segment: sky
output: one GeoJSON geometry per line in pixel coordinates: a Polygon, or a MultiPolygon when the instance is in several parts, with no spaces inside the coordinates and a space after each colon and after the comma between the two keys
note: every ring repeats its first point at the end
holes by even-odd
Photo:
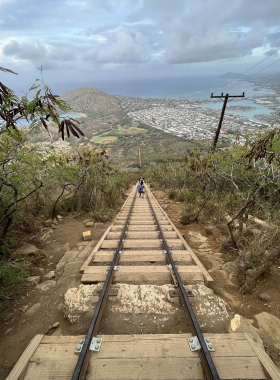
{"type": "MultiPolygon", "coordinates": [[[[84,86],[95,86],[103,82],[118,82],[141,81],[154,79],[165,80],[182,77],[219,75],[229,71],[242,72],[274,52],[277,52],[265,61],[266,66],[280,58],[280,32],[280,0],[233,0],[229,2],[222,0],[40,0],[0,0],[0,66],[14,70],[19,76],[0,72],[0,81],[16,90],[28,88],[38,76],[37,67],[43,66],[44,80],[58,93],[84,86]]],[[[280,62],[268,69],[272,71],[280,71],[280,62]]],[[[254,71],[263,68],[259,65],[254,71]]]]}

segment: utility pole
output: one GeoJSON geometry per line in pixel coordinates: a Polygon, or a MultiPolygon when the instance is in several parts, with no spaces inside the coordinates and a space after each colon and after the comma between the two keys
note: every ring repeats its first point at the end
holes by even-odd
{"type": "Polygon", "coordinates": [[[211,150],[214,151],[216,148],[222,124],[224,115],[226,108],[227,103],[229,98],[232,98],[245,97],[245,94],[244,91],[242,95],[228,95],[230,94],[223,95],[223,93],[222,92],[220,96],[213,96],[213,92],[211,95],[211,98],[218,98],[222,99],[224,98],[223,102],[224,102],[220,118],[218,126],[213,143],[211,150]]]}

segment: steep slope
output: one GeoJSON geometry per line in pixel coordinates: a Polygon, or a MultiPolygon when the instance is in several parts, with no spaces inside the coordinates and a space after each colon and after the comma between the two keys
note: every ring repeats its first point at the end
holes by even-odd
{"type": "Polygon", "coordinates": [[[113,96],[106,93],[96,88],[92,87],[84,87],[76,89],[64,93],[59,96],[64,100],[72,107],[73,111],[80,112],[89,113],[101,111],[106,111],[106,114],[108,114],[121,109],[121,107],[118,99],[113,96]]]}

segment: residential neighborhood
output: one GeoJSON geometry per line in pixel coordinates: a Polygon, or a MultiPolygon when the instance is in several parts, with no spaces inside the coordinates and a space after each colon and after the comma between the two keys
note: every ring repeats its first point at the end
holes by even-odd
{"type": "MultiPolygon", "coordinates": [[[[140,121],[151,126],[190,140],[212,140],[219,122],[221,111],[205,108],[202,106],[201,102],[193,100],[179,100],[157,99],[142,99],[123,96],[121,98],[123,108],[128,111],[128,116],[132,117],[134,121],[140,121]]],[[[268,124],[249,119],[246,117],[233,114],[226,114],[224,118],[221,131],[221,138],[229,139],[233,139],[237,132],[241,134],[244,132],[255,131],[262,127],[271,128],[268,124]]]]}

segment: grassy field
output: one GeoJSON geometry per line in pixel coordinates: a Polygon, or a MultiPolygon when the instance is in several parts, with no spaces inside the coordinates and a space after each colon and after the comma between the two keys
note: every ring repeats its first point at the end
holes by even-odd
{"type": "Polygon", "coordinates": [[[120,129],[116,130],[116,134],[125,135],[134,135],[140,133],[146,133],[147,131],[147,129],[132,127],[125,129],[120,129]]]}
{"type": "Polygon", "coordinates": [[[93,140],[95,141],[92,142],[99,144],[110,143],[115,141],[119,138],[115,136],[101,136],[103,137],[99,137],[93,140]]]}

